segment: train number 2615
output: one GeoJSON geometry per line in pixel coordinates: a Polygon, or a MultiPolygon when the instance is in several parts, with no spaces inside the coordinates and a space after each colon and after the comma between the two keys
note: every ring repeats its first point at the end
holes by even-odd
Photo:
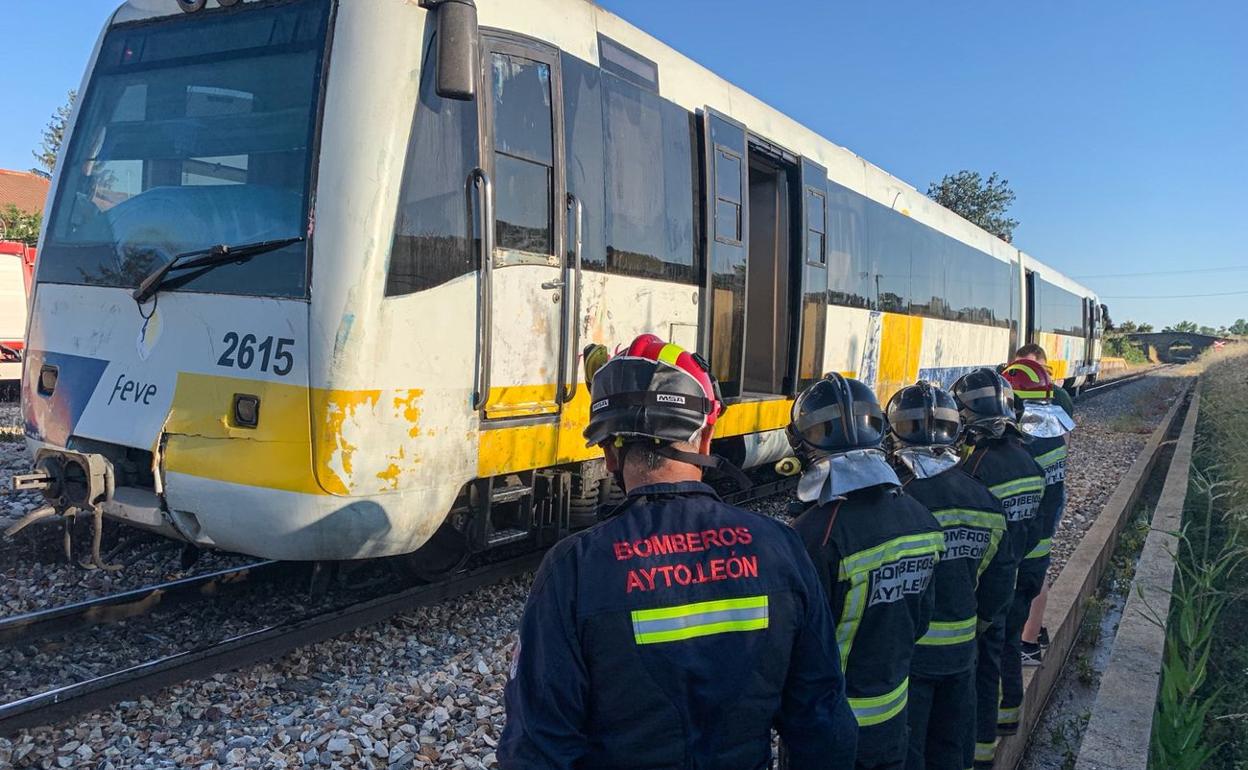
{"type": "Polygon", "coordinates": [[[252,334],[242,334],[232,331],[225,334],[222,341],[227,347],[217,361],[219,366],[249,370],[258,363],[259,371],[270,372],[284,377],[291,372],[294,364],[293,355],[289,348],[295,344],[295,340],[290,338],[277,338],[270,336],[260,339],[252,334]]]}

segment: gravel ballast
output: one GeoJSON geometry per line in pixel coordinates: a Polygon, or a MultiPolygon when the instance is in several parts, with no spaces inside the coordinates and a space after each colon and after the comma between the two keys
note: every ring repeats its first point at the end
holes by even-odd
{"type": "MultiPolygon", "coordinates": [[[[28,526],[13,539],[0,537],[0,617],[34,611],[56,604],[64,604],[143,587],[181,577],[210,572],[255,562],[256,558],[220,551],[204,551],[190,568],[182,569],[178,544],[161,537],[106,521],[102,552],[115,551],[114,562],[131,562],[121,571],[86,570],[66,563],[63,554],[61,525],[50,519],[28,526]]],[[[16,403],[0,401],[0,532],[42,505],[42,497],[36,492],[10,493],[12,476],[31,471],[31,458],[27,455],[21,433],[20,409],[16,403]]],[[[83,515],[74,527],[75,559],[89,556],[90,517],[83,515]]]]}
{"type": "MultiPolygon", "coordinates": [[[[447,768],[496,767],[495,749],[504,719],[502,700],[514,637],[530,578],[506,581],[289,654],[279,660],[179,686],[79,718],[73,722],[27,732],[0,741],[0,767],[93,768],[447,768]]],[[[1065,563],[1177,392],[1179,377],[1162,372],[1079,404],[1067,484],[1069,495],[1066,516],[1054,543],[1054,574],[1065,563]]],[[[11,614],[10,605],[32,608],[117,589],[90,581],[108,577],[46,561],[37,570],[21,549],[0,542],[0,613],[11,614]]],[[[0,486],[27,467],[22,445],[0,440],[0,486]]],[[[750,506],[773,515],[783,515],[787,500],[773,497],[750,506]]],[[[14,516],[15,498],[0,496],[0,518],[14,516]]],[[[178,564],[167,555],[155,574],[178,564]]],[[[151,583],[150,573],[137,584],[151,583]]]]}

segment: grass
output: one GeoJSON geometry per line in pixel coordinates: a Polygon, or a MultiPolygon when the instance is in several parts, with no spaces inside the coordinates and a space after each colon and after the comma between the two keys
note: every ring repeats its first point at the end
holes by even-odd
{"type": "Polygon", "coordinates": [[[1079,714],[1072,716],[1065,721],[1050,728],[1050,743],[1053,748],[1061,753],[1062,762],[1061,766],[1062,770],[1074,770],[1076,763],[1082,734],[1086,728],[1091,716],[1090,710],[1085,710],[1079,714]]]}
{"type": "Polygon", "coordinates": [[[1167,642],[1157,711],[1154,724],[1151,767],[1161,770],[1243,770],[1248,764],[1248,693],[1242,685],[1248,666],[1248,592],[1243,588],[1248,567],[1248,420],[1248,353],[1227,349],[1204,356],[1200,412],[1169,619],[1155,619],[1167,627],[1167,642]]]}

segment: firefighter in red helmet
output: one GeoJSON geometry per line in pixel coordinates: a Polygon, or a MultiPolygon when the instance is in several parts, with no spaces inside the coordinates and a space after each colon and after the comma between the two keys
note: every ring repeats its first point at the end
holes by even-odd
{"type": "Polygon", "coordinates": [[[713,427],[724,407],[715,381],[700,357],[645,334],[594,372],[592,363],[604,357],[601,349],[585,353],[591,396],[586,441],[603,449],[608,468],[622,483],[628,497],[599,524],[562,540],[548,553],[535,578],[521,624],[511,679],[505,689],[507,720],[497,752],[501,767],[509,769],[634,768],[766,768],[770,764],[772,728],[788,743],[791,768],[848,770],[854,761],[856,730],[839,664],[835,627],[814,568],[795,533],[778,521],[725,504],[701,479],[704,468],[724,465],[708,454],[713,427]]]}

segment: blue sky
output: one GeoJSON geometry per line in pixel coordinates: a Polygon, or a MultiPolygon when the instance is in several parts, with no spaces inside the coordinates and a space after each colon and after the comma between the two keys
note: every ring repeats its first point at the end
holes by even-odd
{"type": "MultiPolygon", "coordinates": [[[[1248,169],[1248,4],[1233,0],[1173,4],[1161,0],[990,4],[968,0],[878,3],[823,0],[599,0],[603,5],[809,126],[921,189],[946,173],[965,168],[1003,173],[1019,196],[1011,214],[1021,222],[1014,239],[1020,247],[1060,269],[1081,279],[1105,297],[1113,317],[1164,324],[1186,319],[1215,326],[1248,316],[1248,212],[1243,211],[1248,169]]],[[[4,62],[21,62],[6,78],[6,116],[0,123],[0,168],[30,168],[41,129],[68,89],[77,87],[94,40],[117,0],[0,0],[0,28],[32,32],[6,36],[4,62]]]]}

